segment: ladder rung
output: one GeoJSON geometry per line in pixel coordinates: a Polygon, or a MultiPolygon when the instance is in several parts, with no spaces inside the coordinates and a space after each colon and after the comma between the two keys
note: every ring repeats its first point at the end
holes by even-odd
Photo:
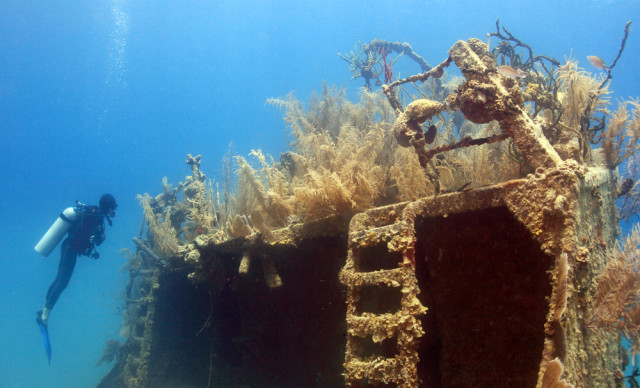
{"type": "Polygon", "coordinates": [[[345,363],[345,368],[348,376],[353,376],[358,379],[367,378],[371,382],[379,382],[387,384],[392,382],[397,383],[401,377],[400,370],[402,369],[402,365],[398,359],[394,358],[387,358],[377,357],[376,359],[368,361],[354,360],[345,363]]]}
{"type": "Polygon", "coordinates": [[[397,312],[395,313],[387,313],[378,315],[369,313],[364,313],[361,316],[347,315],[347,326],[350,331],[350,334],[360,337],[364,335],[371,335],[374,342],[379,342],[385,339],[393,337],[400,329],[399,323],[403,317],[410,319],[414,317],[408,315],[404,312],[397,312]],[[379,328],[384,328],[387,330],[382,330],[379,328]]]}
{"type": "Polygon", "coordinates": [[[368,246],[373,245],[382,241],[387,241],[398,234],[404,227],[402,223],[396,223],[394,224],[368,229],[348,233],[351,244],[358,244],[361,246],[368,246]]]}
{"type": "Polygon", "coordinates": [[[393,269],[385,270],[380,270],[369,272],[353,272],[345,284],[352,287],[384,285],[395,287],[399,287],[403,285],[405,276],[406,269],[401,267],[393,269]]]}

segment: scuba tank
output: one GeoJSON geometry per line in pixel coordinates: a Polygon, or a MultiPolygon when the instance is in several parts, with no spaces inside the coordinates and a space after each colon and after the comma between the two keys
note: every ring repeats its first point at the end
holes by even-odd
{"type": "Polygon", "coordinates": [[[69,230],[73,224],[80,216],[83,205],[78,203],[77,203],[75,207],[69,207],[64,210],[63,211],[34,248],[36,252],[46,257],[47,257],[58,244],[69,230]]]}

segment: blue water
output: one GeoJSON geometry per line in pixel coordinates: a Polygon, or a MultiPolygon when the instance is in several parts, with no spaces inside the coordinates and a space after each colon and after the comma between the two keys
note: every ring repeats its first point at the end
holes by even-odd
{"type": "MultiPolygon", "coordinates": [[[[237,154],[246,155],[254,147],[276,156],[287,149],[287,137],[280,110],[264,104],[267,98],[284,96],[292,90],[304,102],[324,81],[348,89],[348,95],[355,100],[361,80],[350,81],[351,75],[337,53],[348,53],[360,39],[363,43],[375,38],[407,42],[432,65],[445,59],[448,48],[457,40],[477,37],[484,40],[487,32],[494,32],[496,18],[537,52],[561,59],[571,55],[590,71],[586,55],[598,55],[610,62],[617,54],[625,22],[635,19],[624,55],[615,69],[612,85],[617,97],[640,96],[640,1],[581,0],[528,2],[514,1],[342,1],[141,1],[121,0],[63,1],[3,0],[0,4],[0,147],[1,189],[0,270],[0,387],[92,387],[110,369],[110,364],[94,367],[107,340],[118,339],[125,275],[120,269],[126,260],[117,253],[123,247],[133,248],[131,238],[138,234],[143,218],[135,194],[160,192],[163,175],[176,184],[190,172],[184,162],[187,153],[203,155],[202,170],[213,178],[220,172],[222,158],[231,141],[237,154]],[[94,204],[104,191],[116,195],[120,211],[100,248],[101,259],[79,258],[73,278],[52,313],[49,325],[53,350],[52,364],[48,365],[34,317],[57,270],[59,249],[43,259],[32,248],[63,208],[77,200],[94,204]]],[[[419,71],[411,62],[398,63],[395,68],[407,75],[419,71]]]]}

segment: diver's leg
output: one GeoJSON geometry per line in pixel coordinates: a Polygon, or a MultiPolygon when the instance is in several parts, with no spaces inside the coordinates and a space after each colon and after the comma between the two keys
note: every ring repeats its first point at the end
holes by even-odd
{"type": "Polygon", "coordinates": [[[61,294],[67,286],[74,270],[77,258],[77,253],[71,249],[69,240],[67,239],[62,243],[61,252],[61,258],[56,278],[50,287],[47,293],[45,305],[42,312],[42,321],[47,322],[49,311],[53,308],[61,294]]]}

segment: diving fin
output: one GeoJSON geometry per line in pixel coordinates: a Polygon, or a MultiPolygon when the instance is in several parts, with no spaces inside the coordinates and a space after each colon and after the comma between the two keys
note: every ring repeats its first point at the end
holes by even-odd
{"type": "Polygon", "coordinates": [[[48,331],[48,324],[44,323],[40,315],[40,313],[36,319],[36,321],[40,329],[41,334],[45,349],[46,354],[48,359],[48,363],[50,366],[51,358],[51,346],[48,331]]]}

